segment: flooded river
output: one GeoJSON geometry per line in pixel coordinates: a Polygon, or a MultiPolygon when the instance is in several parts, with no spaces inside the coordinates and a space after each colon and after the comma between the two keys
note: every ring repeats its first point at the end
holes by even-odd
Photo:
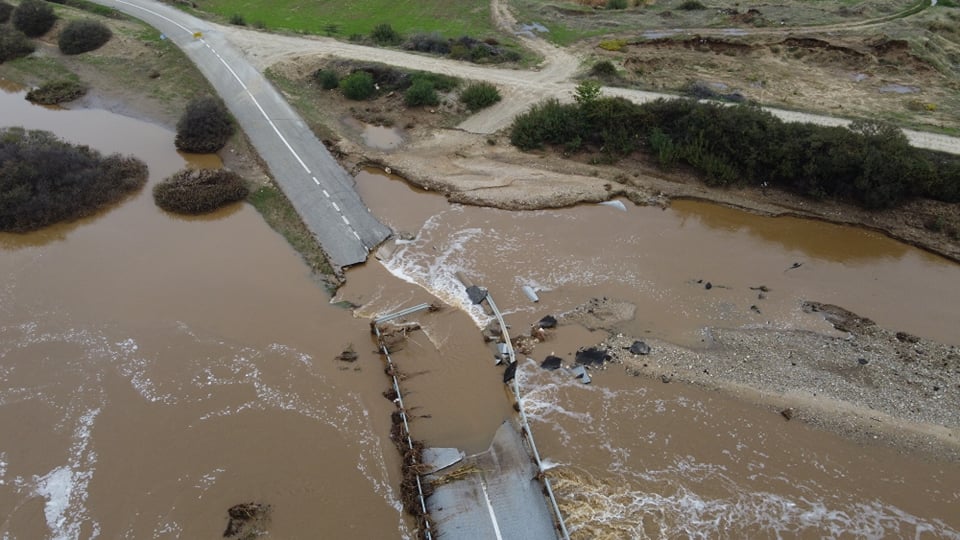
{"type": "MultiPolygon", "coordinates": [[[[452,273],[459,270],[491,290],[512,326],[520,330],[547,313],[559,314],[597,295],[628,299],[639,306],[636,318],[620,330],[695,345],[704,325],[826,329],[822,321],[799,312],[801,298],[836,303],[893,328],[946,341],[957,340],[960,271],[956,265],[868,232],[796,220],[770,220],[702,204],[682,203],[670,210],[589,206],[565,210],[519,213],[459,206],[382,175],[363,173],[357,180],[366,203],[394,229],[415,235],[383,260],[352,269],[337,298],[360,306],[354,314],[333,304],[293,251],[247,204],[202,218],[179,218],[156,209],[148,189],[181,167],[203,165],[175,152],[171,131],[101,111],[55,111],[27,105],[20,93],[0,92],[1,124],[52,130],[69,141],[140,157],[150,166],[150,183],[141,193],[91,218],[26,235],[0,235],[0,538],[212,538],[222,536],[228,506],[249,500],[272,504],[271,538],[393,538],[413,535],[398,503],[399,461],[388,437],[392,404],[380,395],[388,384],[369,334],[368,317],[437,298],[452,306],[422,318],[424,327],[396,357],[404,373],[414,435],[430,445],[483,450],[499,424],[513,415],[510,400],[477,327],[486,316],[468,308],[452,273]],[[749,287],[764,284],[772,290],[757,315],[749,287]],[[356,363],[337,362],[334,356],[351,344],[360,356],[356,363]],[[538,288],[541,302],[532,305],[520,291],[523,284],[538,288]]],[[[904,457],[883,449],[858,446],[738,402],[683,386],[656,384],[609,368],[587,386],[523,360],[520,376],[541,452],[551,463],[569,525],[576,538],[703,537],[960,537],[960,466],[904,457]]],[[[567,326],[549,344],[561,355],[601,339],[602,335],[567,326]]]]}

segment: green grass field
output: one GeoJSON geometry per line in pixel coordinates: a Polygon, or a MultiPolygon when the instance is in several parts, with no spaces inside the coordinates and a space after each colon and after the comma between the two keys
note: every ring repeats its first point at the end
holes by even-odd
{"type": "Polygon", "coordinates": [[[200,3],[200,9],[228,18],[235,15],[241,15],[248,24],[262,25],[274,29],[286,29],[321,35],[331,34],[343,38],[356,34],[368,35],[373,27],[381,23],[387,23],[404,36],[422,32],[437,32],[446,37],[455,38],[467,35],[480,38],[497,35],[490,16],[489,2],[482,0],[462,0],[455,2],[447,0],[370,0],[347,2],[335,0],[207,0],[200,3]]]}

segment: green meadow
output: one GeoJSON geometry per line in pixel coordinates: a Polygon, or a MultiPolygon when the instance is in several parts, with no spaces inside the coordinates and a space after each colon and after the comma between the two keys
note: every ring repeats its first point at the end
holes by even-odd
{"type": "Polygon", "coordinates": [[[368,35],[374,26],[385,22],[405,36],[417,33],[437,32],[446,37],[455,38],[467,35],[481,38],[496,35],[496,31],[491,20],[489,2],[484,0],[461,0],[454,2],[447,0],[369,0],[345,2],[341,0],[205,0],[199,5],[202,10],[229,18],[239,15],[248,24],[274,29],[284,29],[322,35],[333,35],[345,38],[355,34],[368,35]]]}

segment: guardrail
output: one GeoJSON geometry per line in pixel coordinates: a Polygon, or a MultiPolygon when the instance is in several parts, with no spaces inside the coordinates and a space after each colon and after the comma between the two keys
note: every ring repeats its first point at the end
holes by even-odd
{"type": "MultiPolygon", "coordinates": [[[[431,308],[429,304],[422,304],[374,319],[372,327],[377,338],[379,348],[387,363],[387,371],[391,378],[394,392],[396,396],[395,403],[401,417],[408,450],[414,452],[414,444],[410,431],[408,419],[404,405],[396,367],[391,358],[388,349],[381,339],[382,336],[379,325],[385,322],[431,308]]],[[[433,540],[432,531],[424,493],[422,479],[418,470],[415,474],[417,490],[421,513],[418,520],[419,524],[423,526],[423,537],[427,540],[433,540]]]]}
{"type": "MultiPolygon", "coordinates": [[[[525,439],[529,444],[534,459],[540,473],[544,471],[543,465],[527,418],[524,409],[519,386],[519,377],[515,374],[513,378],[513,387],[514,395],[518,405],[521,427],[526,435],[525,439]]],[[[485,298],[501,328],[501,337],[506,347],[507,355],[509,360],[508,365],[517,362],[515,354],[505,322],[491,295],[487,292],[485,298]]],[[[538,476],[543,482],[562,536],[564,540],[569,540],[569,533],[567,529],[549,478],[542,474],[538,476]]]]}

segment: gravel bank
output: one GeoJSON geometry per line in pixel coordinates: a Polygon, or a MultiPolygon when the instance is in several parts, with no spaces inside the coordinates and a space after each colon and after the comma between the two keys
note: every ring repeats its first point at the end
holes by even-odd
{"type": "Polygon", "coordinates": [[[688,383],[727,392],[770,408],[772,412],[784,411],[791,421],[804,421],[864,442],[882,442],[906,451],[944,459],[960,460],[960,349],[887,329],[836,306],[806,302],[803,310],[822,314],[839,332],[833,336],[813,332],[760,329],[704,329],[704,347],[693,349],[654,339],[644,339],[651,349],[648,355],[633,355],[628,350],[636,339],[614,332],[615,324],[633,313],[625,302],[598,299],[561,317],[562,322],[603,328],[614,333],[599,346],[609,350],[614,362],[622,364],[629,374],[672,383],[688,383]]]}

